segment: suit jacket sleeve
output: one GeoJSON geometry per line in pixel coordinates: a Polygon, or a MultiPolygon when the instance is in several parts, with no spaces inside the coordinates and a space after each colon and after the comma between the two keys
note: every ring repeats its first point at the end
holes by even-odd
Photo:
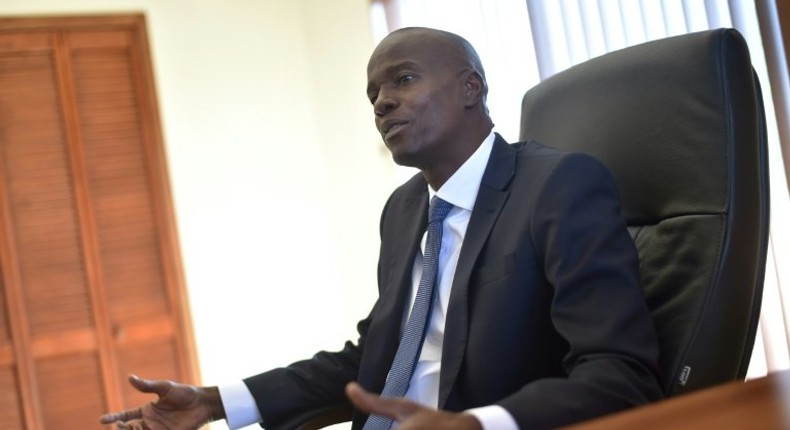
{"type": "MultiPolygon", "coordinates": [[[[283,421],[302,413],[326,406],[348,403],[344,393],[345,384],[357,379],[361,347],[349,341],[341,351],[333,352],[323,351],[319,352],[311,358],[294,363],[286,367],[275,369],[244,379],[245,383],[254,397],[262,418],[262,427],[275,427],[283,421]]],[[[365,334],[368,318],[359,323],[358,328],[361,335],[365,334]]]]}

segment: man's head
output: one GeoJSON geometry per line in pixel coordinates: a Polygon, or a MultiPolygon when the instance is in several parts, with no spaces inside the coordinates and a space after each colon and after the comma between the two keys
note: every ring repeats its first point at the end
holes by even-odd
{"type": "Polygon", "coordinates": [[[376,48],[369,61],[367,94],[373,105],[376,125],[397,163],[421,169],[433,186],[441,185],[474,151],[488,134],[492,126],[485,103],[487,88],[484,72],[477,53],[466,40],[452,33],[428,28],[405,28],[389,34],[376,48]]]}

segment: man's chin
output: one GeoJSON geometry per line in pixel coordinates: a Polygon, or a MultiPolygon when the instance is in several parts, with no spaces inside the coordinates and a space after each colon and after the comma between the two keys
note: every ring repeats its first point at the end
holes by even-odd
{"type": "Polygon", "coordinates": [[[393,161],[400,166],[417,168],[419,169],[422,164],[420,151],[414,150],[420,146],[414,144],[414,142],[401,139],[393,139],[385,142],[386,147],[390,151],[393,161]]]}
{"type": "Polygon", "coordinates": [[[418,168],[416,157],[412,154],[407,153],[403,153],[396,151],[391,151],[391,155],[394,162],[400,166],[418,168]]]}

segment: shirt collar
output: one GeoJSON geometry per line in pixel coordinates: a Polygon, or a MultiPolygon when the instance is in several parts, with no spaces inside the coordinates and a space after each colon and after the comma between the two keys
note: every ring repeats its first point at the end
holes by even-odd
{"type": "Polygon", "coordinates": [[[429,201],[435,195],[459,208],[472,211],[476,200],[482,178],[488,162],[495,138],[495,134],[492,130],[478,148],[464,163],[442,186],[439,190],[435,191],[428,185],[429,201]]]}

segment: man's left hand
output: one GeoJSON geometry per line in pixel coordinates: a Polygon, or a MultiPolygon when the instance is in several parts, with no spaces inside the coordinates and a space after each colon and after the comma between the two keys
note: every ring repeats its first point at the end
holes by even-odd
{"type": "Polygon", "coordinates": [[[368,392],[354,382],[347,384],[346,391],[347,395],[356,408],[367,413],[374,414],[391,418],[398,423],[398,430],[438,429],[459,430],[483,430],[481,424],[473,415],[466,413],[453,413],[431,409],[408,400],[397,398],[384,398],[368,392]]]}

